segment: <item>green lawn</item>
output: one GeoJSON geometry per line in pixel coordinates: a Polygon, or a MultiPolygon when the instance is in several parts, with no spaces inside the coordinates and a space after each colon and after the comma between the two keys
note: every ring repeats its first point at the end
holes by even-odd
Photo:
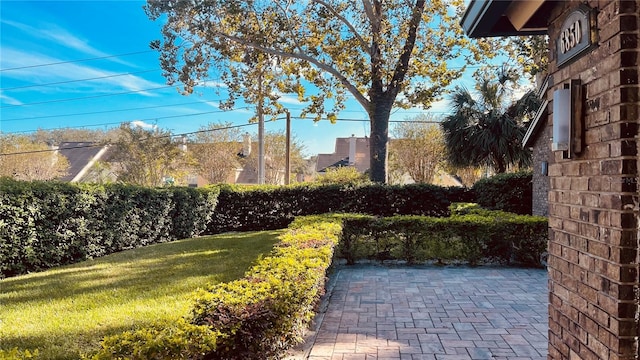
{"type": "Polygon", "coordinates": [[[0,281],[0,349],[39,349],[41,359],[77,359],[81,353],[89,352],[97,348],[103,336],[155,322],[170,322],[188,313],[191,303],[190,294],[196,289],[210,283],[226,282],[240,278],[260,255],[269,252],[277,241],[278,231],[229,234],[183,240],[122,252],[94,260],[0,281]]]}

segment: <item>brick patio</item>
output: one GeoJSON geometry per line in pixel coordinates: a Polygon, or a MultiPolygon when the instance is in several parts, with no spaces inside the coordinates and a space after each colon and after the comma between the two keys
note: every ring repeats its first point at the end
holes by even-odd
{"type": "Polygon", "coordinates": [[[548,342],[548,298],[546,270],[499,267],[386,267],[370,265],[361,265],[352,267],[342,267],[334,274],[329,301],[325,311],[318,316],[318,332],[312,332],[303,349],[291,358],[297,359],[323,360],[408,359],[456,360],[473,359],[546,359],[548,342]]]}

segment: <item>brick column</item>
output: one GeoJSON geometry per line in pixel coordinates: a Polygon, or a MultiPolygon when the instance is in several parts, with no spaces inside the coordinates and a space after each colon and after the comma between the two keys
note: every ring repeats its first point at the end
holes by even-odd
{"type": "MultiPolygon", "coordinates": [[[[599,1],[560,1],[551,15],[549,27],[550,49],[555,49],[558,33],[565,16],[582,2],[597,10],[598,46],[571,64],[558,68],[553,50],[551,50],[549,72],[553,79],[546,97],[551,101],[554,91],[572,79],[580,79],[584,87],[585,131],[583,154],[565,160],[560,152],[549,152],[549,219],[550,229],[549,252],[549,359],[635,359],[638,354],[638,246],[637,216],[634,209],[638,196],[638,157],[639,87],[638,82],[640,0],[603,0],[599,1]]],[[[549,127],[553,122],[553,114],[549,114],[549,127]]]]}

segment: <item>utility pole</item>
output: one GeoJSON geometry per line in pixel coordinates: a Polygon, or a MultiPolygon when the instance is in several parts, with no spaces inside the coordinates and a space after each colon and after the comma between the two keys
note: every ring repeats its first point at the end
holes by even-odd
{"type": "Polygon", "coordinates": [[[285,185],[289,185],[290,181],[290,155],[291,131],[291,116],[289,111],[287,109],[286,114],[286,152],[285,175],[285,185]]]}
{"type": "Polygon", "coordinates": [[[258,178],[258,184],[265,184],[265,170],[264,137],[264,124],[263,105],[264,99],[262,79],[263,70],[262,67],[265,64],[259,64],[260,68],[258,71],[258,104],[257,108],[258,116],[258,178]]]}

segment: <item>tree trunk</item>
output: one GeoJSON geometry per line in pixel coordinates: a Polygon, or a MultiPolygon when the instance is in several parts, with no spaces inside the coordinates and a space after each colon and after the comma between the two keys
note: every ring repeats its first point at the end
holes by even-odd
{"type": "Polygon", "coordinates": [[[382,183],[387,183],[388,177],[387,169],[388,149],[388,139],[389,121],[393,100],[383,96],[373,100],[369,113],[371,129],[370,134],[370,179],[375,182],[382,183]]]}
{"type": "Polygon", "coordinates": [[[501,174],[506,172],[507,166],[505,162],[501,159],[500,159],[495,162],[495,170],[497,174],[501,174]]]}

